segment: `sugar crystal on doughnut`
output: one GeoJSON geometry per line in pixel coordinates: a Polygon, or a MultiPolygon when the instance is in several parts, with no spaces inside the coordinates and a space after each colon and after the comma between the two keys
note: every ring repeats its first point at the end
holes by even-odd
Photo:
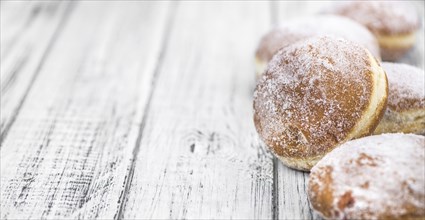
{"type": "Polygon", "coordinates": [[[332,37],[318,37],[299,42],[284,48],[277,52],[271,61],[254,94],[254,121],[258,132],[260,136],[275,154],[287,165],[297,169],[308,170],[325,154],[338,145],[350,139],[371,133],[382,115],[385,104],[387,92],[387,85],[385,75],[379,65],[366,49],[352,42],[332,37]]]}
{"type": "Polygon", "coordinates": [[[410,105],[406,107],[413,108],[421,108],[425,107],[425,74],[424,70],[419,69],[415,67],[405,64],[397,63],[383,63],[383,66],[386,70],[389,81],[389,87],[390,85],[388,104],[393,108],[402,110],[403,105],[410,105]],[[410,100],[414,100],[413,102],[405,103],[410,100]]]}
{"type": "Polygon", "coordinates": [[[419,135],[391,134],[385,134],[362,138],[348,142],[335,149],[327,155],[311,170],[308,192],[313,207],[321,215],[327,219],[420,219],[425,217],[425,138],[419,135]]]}
{"type": "Polygon", "coordinates": [[[420,24],[418,15],[414,7],[410,3],[403,1],[342,1],[334,4],[334,7],[324,10],[324,12],[328,12],[346,16],[368,27],[372,32],[382,34],[397,34],[408,33],[417,28],[420,24]]]}
{"type": "Polygon", "coordinates": [[[374,134],[389,133],[399,133],[397,132],[408,133],[425,134],[425,74],[424,70],[406,64],[396,63],[387,63],[385,62],[382,64],[387,74],[389,86],[388,105],[383,118],[380,122],[374,133],[374,134]]]}
{"type": "Polygon", "coordinates": [[[378,42],[372,33],[366,28],[360,24],[352,20],[342,16],[332,15],[314,15],[285,21],[264,35],[260,42],[256,52],[256,60],[257,74],[261,75],[263,72],[266,64],[279,49],[292,44],[298,41],[313,37],[326,36],[324,35],[339,37],[353,41],[367,48],[376,58],[380,59],[380,52],[378,42]]]}
{"type": "Polygon", "coordinates": [[[388,61],[394,61],[399,59],[405,55],[415,44],[416,40],[416,33],[420,26],[420,21],[419,16],[416,10],[410,2],[404,1],[342,1],[335,3],[334,7],[325,9],[324,12],[336,14],[348,17],[362,24],[372,32],[373,32],[379,43],[381,52],[382,59],[388,61]]]}

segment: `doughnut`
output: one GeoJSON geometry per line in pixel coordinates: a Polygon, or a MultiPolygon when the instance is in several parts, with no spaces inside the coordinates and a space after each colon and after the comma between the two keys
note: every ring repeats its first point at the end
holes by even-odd
{"type": "Polygon", "coordinates": [[[425,219],[425,137],[412,134],[383,134],[361,138],[347,142],[328,154],[311,169],[307,192],[313,209],[326,219],[425,219]]]}
{"type": "Polygon", "coordinates": [[[384,112],[387,98],[387,82],[385,73],[376,60],[364,47],[347,40],[327,36],[310,38],[306,40],[297,42],[281,49],[274,55],[261,79],[255,88],[253,104],[254,112],[254,123],[259,136],[269,148],[285,165],[295,169],[308,170],[327,153],[339,145],[351,139],[367,135],[373,132],[384,112]]]}
{"type": "Polygon", "coordinates": [[[342,16],[330,15],[317,15],[319,16],[307,17],[295,20],[291,20],[276,27],[263,36],[260,41],[255,56],[255,63],[257,76],[261,75],[265,69],[267,64],[275,53],[281,48],[307,38],[315,36],[332,35],[336,37],[341,37],[355,42],[366,47],[376,58],[380,59],[380,55],[379,46],[377,41],[373,34],[360,24],[342,16]]]}
{"type": "Polygon", "coordinates": [[[412,5],[408,3],[400,1],[349,1],[336,3],[333,7],[324,10],[324,12],[346,16],[364,25],[373,33],[374,33],[379,43],[381,50],[381,57],[387,61],[394,61],[399,59],[414,46],[416,39],[416,33],[420,26],[420,22],[418,13],[412,5]]]}
{"type": "Polygon", "coordinates": [[[373,134],[389,133],[396,133],[400,132],[405,133],[410,133],[425,134],[425,82],[424,78],[425,76],[424,70],[405,64],[390,63],[384,62],[382,65],[387,75],[389,87],[388,102],[386,111],[383,118],[378,125],[378,126],[373,134]]]}
{"type": "Polygon", "coordinates": [[[276,52],[281,48],[292,44],[296,42],[313,36],[313,34],[308,31],[298,26],[290,25],[282,25],[273,29],[261,38],[261,39],[255,54],[255,69],[257,80],[267,67],[268,63],[276,52]]]}

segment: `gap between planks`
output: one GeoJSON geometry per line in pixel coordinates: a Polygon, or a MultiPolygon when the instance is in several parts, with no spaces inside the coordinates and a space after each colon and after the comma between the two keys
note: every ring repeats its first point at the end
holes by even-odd
{"type": "Polygon", "coordinates": [[[1,179],[2,187],[2,218],[114,218],[121,207],[120,195],[124,190],[140,125],[149,92],[152,75],[155,68],[162,40],[168,3],[130,2],[123,4],[115,2],[80,2],[53,48],[27,98],[1,149],[2,165],[1,179]],[[65,57],[62,51],[68,52],[65,57]]]}
{"type": "MultiPolygon", "coordinates": [[[[2,124],[0,136],[0,149],[3,142],[6,137],[8,132],[15,121],[17,116],[19,113],[26,98],[38,76],[41,69],[45,61],[48,57],[50,53],[52,46],[54,45],[66,23],[76,3],[71,1],[72,2],[67,2],[63,14],[60,18],[60,20],[54,30],[51,38],[47,44],[46,48],[42,54],[37,66],[35,67],[34,72],[25,77],[30,78],[28,85],[24,88],[20,89],[24,91],[17,99],[20,100],[16,103],[12,103],[17,107],[11,107],[13,110],[9,114],[7,119],[2,117],[2,124]]],[[[24,63],[19,63],[20,68],[24,63]]],[[[21,69],[17,69],[16,71],[21,71],[21,69]]],[[[3,87],[2,88],[2,97],[3,95],[3,87]]],[[[3,80],[1,85],[3,86],[3,80]]],[[[17,74],[16,72],[12,74],[17,74]]]]}
{"type": "Polygon", "coordinates": [[[175,17],[176,9],[178,5],[178,2],[173,2],[170,7],[167,20],[163,39],[161,44],[161,48],[159,54],[158,61],[156,64],[153,74],[151,83],[152,85],[150,92],[147,99],[147,102],[144,109],[145,114],[142,117],[138,135],[137,134],[136,144],[133,151],[132,156],[131,164],[127,176],[124,189],[120,197],[121,203],[119,207],[119,211],[117,213],[114,217],[114,219],[123,219],[123,213],[129,191],[129,188],[133,179],[134,172],[137,156],[139,152],[140,148],[141,140],[142,140],[147,118],[149,113],[150,106],[153,94],[155,90],[156,81],[159,75],[159,70],[163,62],[164,55],[167,51],[167,47],[172,26],[173,22],[173,18],[175,17]]]}
{"type": "Polygon", "coordinates": [[[252,87],[254,76],[252,65],[252,57],[259,35],[269,26],[268,3],[242,2],[210,2],[206,3],[192,2],[182,2],[176,14],[176,24],[170,34],[170,43],[154,90],[149,116],[136,162],[133,179],[123,213],[125,218],[135,219],[140,218],[251,218],[272,219],[272,199],[273,171],[272,158],[259,142],[252,123],[252,87]]]}

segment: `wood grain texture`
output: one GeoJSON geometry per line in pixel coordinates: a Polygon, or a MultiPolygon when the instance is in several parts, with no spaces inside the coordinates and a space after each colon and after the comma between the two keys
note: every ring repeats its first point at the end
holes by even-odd
{"type": "Polygon", "coordinates": [[[64,24],[70,10],[71,2],[35,1],[1,1],[0,14],[1,33],[0,42],[1,63],[0,68],[1,75],[0,79],[1,85],[0,144],[11,125],[35,79],[43,62],[58,34],[61,28],[64,24]]]}
{"type": "Polygon", "coordinates": [[[278,219],[321,219],[319,215],[313,211],[307,195],[307,188],[309,173],[295,170],[289,168],[283,165],[280,161],[276,161],[277,170],[276,168],[277,176],[276,180],[278,192],[277,196],[278,206],[278,219]]]}
{"type": "Polygon", "coordinates": [[[62,218],[109,219],[116,218],[122,205],[122,198],[132,160],[133,153],[146,103],[150,93],[152,78],[162,46],[169,7],[167,2],[123,2],[92,1],[88,2],[78,2],[70,18],[45,61],[38,76],[1,148],[1,219],[37,219],[41,218],[56,219],[62,218]]]}
{"type": "Polygon", "coordinates": [[[254,82],[253,54],[259,38],[270,26],[269,6],[267,2],[216,2],[180,2],[178,8],[154,91],[140,145],[123,215],[124,219],[228,219],[232,218],[251,219],[272,219],[273,206],[272,202],[273,170],[271,157],[259,140],[252,123],[252,98],[254,82]]]}
{"type": "MultiPolygon", "coordinates": [[[[0,219],[184,219],[231,219],[321,219],[311,209],[306,192],[308,174],[287,168],[270,154],[255,131],[252,119],[252,97],[254,85],[254,52],[260,38],[272,25],[290,18],[317,13],[322,7],[333,2],[302,1],[256,2],[252,1],[228,2],[213,1],[205,2],[187,1],[178,3],[145,1],[34,1],[0,1],[1,19],[1,78],[0,219]]],[[[401,61],[424,67],[424,29],[419,34],[417,46],[401,61]]],[[[423,18],[424,1],[414,2],[423,18]]]]}

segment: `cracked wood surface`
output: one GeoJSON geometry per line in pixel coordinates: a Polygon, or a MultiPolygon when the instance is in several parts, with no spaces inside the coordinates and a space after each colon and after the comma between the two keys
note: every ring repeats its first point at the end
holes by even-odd
{"type": "Polygon", "coordinates": [[[259,37],[270,26],[270,18],[267,12],[270,5],[266,2],[207,2],[181,2],[177,8],[162,62],[157,77],[151,103],[146,113],[147,117],[136,159],[123,217],[129,219],[186,219],[201,219],[214,217],[220,219],[236,218],[249,219],[272,219],[273,202],[272,198],[273,182],[273,174],[272,159],[258,139],[252,121],[252,91],[254,83],[254,77],[252,69],[252,56],[259,37]]]}
{"type": "Polygon", "coordinates": [[[1,29],[0,46],[1,62],[0,68],[1,76],[1,106],[0,141],[4,137],[12,124],[41,67],[52,45],[55,41],[69,13],[71,4],[67,2],[16,2],[0,1],[0,7],[1,17],[0,21],[1,29]]]}
{"type": "MultiPolygon", "coordinates": [[[[169,7],[167,2],[158,3],[150,2],[129,2],[121,4],[118,2],[76,2],[62,31],[41,65],[38,75],[1,147],[1,219],[71,218],[108,219],[116,217],[121,209],[128,173],[132,163],[133,151],[137,138],[147,99],[151,90],[151,82],[161,49],[169,7]]],[[[51,4],[48,0],[39,4],[51,4]]]]}
{"type": "MultiPolygon", "coordinates": [[[[252,95],[255,82],[253,55],[259,39],[271,26],[292,17],[316,13],[324,3],[306,1],[298,2],[219,2],[88,1],[1,1],[1,78],[0,183],[0,219],[208,219],[212,218],[225,219],[321,219],[311,209],[306,193],[308,174],[287,168],[270,154],[255,132],[252,120],[252,95]]],[[[424,68],[423,29],[415,48],[402,61],[424,68]]],[[[423,2],[416,2],[421,14],[423,19],[423,2]]]]}

